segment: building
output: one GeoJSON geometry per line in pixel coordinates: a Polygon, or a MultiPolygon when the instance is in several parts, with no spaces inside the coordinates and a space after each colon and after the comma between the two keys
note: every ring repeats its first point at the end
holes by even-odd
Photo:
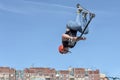
{"type": "Polygon", "coordinates": [[[59,74],[59,80],[99,80],[100,78],[99,70],[94,70],[96,71],[92,70],[83,68],[70,68],[67,70],[63,70],[65,71],[61,70],[57,73],[57,77],[59,74]]]}
{"type": "Polygon", "coordinates": [[[51,68],[42,68],[38,67],[34,68],[35,67],[31,68],[26,68],[24,71],[24,79],[27,80],[55,80],[56,76],[56,70],[51,68]]]}
{"type": "Polygon", "coordinates": [[[68,70],[56,70],[53,68],[37,67],[26,68],[23,70],[16,70],[12,68],[6,67],[0,67],[0,80],[108,80],[105,75],[105,74],[100,73],[100,72],[97,68],[96,70],[81,68],[68,68],[68,70]]]}
{"type": "Polygon", "coordinates": [[[61,71],[57,71],[56,78],[56,80],[69,80],[69,72],[70,74],[69,70],[59,70],[61,71]]]}
{"type": "Polygon", "coordinates": [[[15,80],[15,69],[7,67],[0,67],[0,80],[15,80]]]}

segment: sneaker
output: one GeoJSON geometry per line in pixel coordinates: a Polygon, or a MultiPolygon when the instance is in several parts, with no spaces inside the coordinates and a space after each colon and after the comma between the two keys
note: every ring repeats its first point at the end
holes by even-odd
{"type": "Polygon", "coordinates": [[[83,14],[82,15],[85,17],[85,16],[89,13],[85,11],[81,13],[83,14]]]}
{"type": "Polygon", "coordinates": [[[79,3],[75,6],[78,8],[79,8],[80,4],[79,3]]]}
{"type": "Polygon", "coordinates": [[[83,9],[79,6],[81,5],[79,4],[76,5],[77,9],[77,13],[83,12],[82,11],[83,9]]]}
{"type": "Polygon", "coordinates": [[[90,17],[93,17],[91,18],[95,17],[95,14],[94,13],[90,13],[90,17]]]}
{"type": "Polygon", "coordinates": [[[82,8],[78,8],[77,11],[77,13],[81,13],[83,9],[82,8]]]}

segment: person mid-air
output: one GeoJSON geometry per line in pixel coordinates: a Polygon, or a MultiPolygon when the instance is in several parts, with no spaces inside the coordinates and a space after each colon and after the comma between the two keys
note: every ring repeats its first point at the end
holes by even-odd
{"type": "Polygon", "coordinates": [[[69,49],[74,47],[78,41],[82,40],[86,40],[86,37],[82,36],[84,34],[88,34],[89,30],[88,31],[88,26],[93,17],[95,17],[95,14],[89,12],[83,9],[80,5],[81,4],[77,4],[77,13],[76,20],[74,21],[69,21],[66,25],[66,31],[63,35],[62,33],[62,43],[58,48],[59,52],[62,54],[67,54],[69,51],[70,53],[69,49]],[[82,35],[78,36],[77,36],[77,32],[78,32],[82,35]]]}

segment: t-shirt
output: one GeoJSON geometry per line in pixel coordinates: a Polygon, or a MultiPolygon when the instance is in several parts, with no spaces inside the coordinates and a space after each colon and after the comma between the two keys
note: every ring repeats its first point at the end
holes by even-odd
{"type": "MultiPolygon", "coordinates": [[[[62,41],[63,46],[66,47],[73,48],[75,45],[76,43],[77,42],[70,39],[69,39],[65,41],[62,41]]],[[[64,33],[67,34],[73,37],[76,37],[77,33],[77,31],[71,30],[67,31],[64,33]]]]}

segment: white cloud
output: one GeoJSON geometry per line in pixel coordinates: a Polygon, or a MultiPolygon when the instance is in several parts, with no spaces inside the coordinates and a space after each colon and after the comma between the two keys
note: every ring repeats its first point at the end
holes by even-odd
{"type": "Polygon", "coordinates": [[[28,0],[23,0],[26,2],[34,4],[38,4],[44,6],[48,6],[55,7],[64,8],[75,9],[74,7],[67,6],[56,4],[50,4],[52,3],[48,4],[50,3],[39,2],[28,0]]]}
{"type": "Polygon", "coordinates": [[[9,3],[7,2],[8,3],[4,2],[5,3],[0,2],[0,10],[2,10],[15,13],[24,14],[37,14],[43,12],[59,13],[67,13],[66,9],[67,10],[73,10],[76,8],[72,7],[66,6],[55,4],[51,4],[39,2],[39,3],[31,1],[22,1],[24,0],[20,1],[14,1],[16,0],[13,1],[9,3]]]}
{"type": "Polygon", "coordinates": [[[20,2],[19,4],[15,2],[16,3],[9,3],[11,4],[5,3],[0,3],[0,10],[11,12],[24,14],[26,13],[22,6],[22,4],[20,2]]]}

